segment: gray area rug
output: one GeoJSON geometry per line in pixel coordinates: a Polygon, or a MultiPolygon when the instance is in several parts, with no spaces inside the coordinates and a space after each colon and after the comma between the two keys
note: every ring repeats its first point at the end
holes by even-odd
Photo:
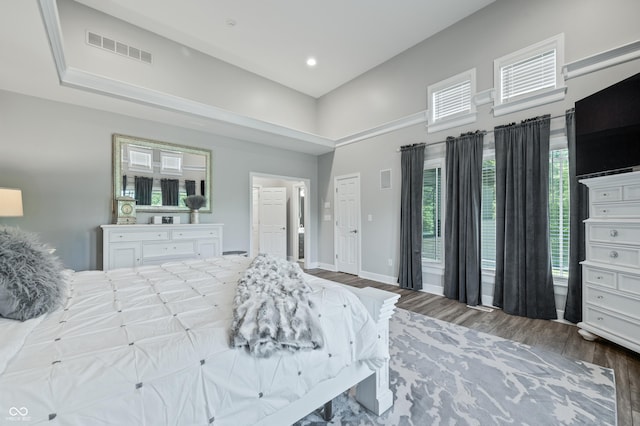
{"type": "MultiPolygon", "coordinates": [[[[391,355],[390,372],[391,388],[394,394],[394,406],[378,418],[359,405],[353,398],[353,390],[338,397],[333,403],[334,417],[329,424],[344,425],[416,425],[615,425],[617,421],[614,374],[613,370],[585,362],[568,359],[560,355],[404,310],[398,309],[390,324],[391,355]]],[[[318,413],[313,413],[295,424],[301,426],[326,425],[318,413]]]]}

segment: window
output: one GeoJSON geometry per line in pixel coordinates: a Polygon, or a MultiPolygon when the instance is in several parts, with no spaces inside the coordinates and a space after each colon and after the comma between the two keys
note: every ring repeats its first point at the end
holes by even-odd
{"type": "MultiPolygon", "coordinates": [[[[559,149],[550,151],[549,168],[549,211],[550,243],[552,266],[554,278],[568,278],[569,240],[569,189],[568,166],[568,149],[559,149]]],[[[481,215],[481,252],[483,269],[495,270],[496,264],[496,198],[495,161],[492,157],[483,161],[481,215]]]]}
{"type": "Polygon", "coordinates": [[[559,149],[550,152],[550,164],[549,173],[550,177],[549,200],[550,238],[553,275],[556,277],[568,278],[569,258],[569,183],[568,149],[559,149]]]}
{"type": "Polygon", "coordinates": [[[433,109],[433,116],[434,122],[455,114],[469,112],[471,108],[471,83],[469,79],[464,81],[434,92],[432,95],[433,109]]]}
{"type": "Polygon", "coordinates": [[[472,98],[475,92],[475,68],[450,78],[428,87],[428,100],[429,120],[428,131],[431,132],[443,130],[459,126],[476,121],[476,110],[472,98]]]}
{"type": "Polygon", "coordinates": [[[563,83],[561,71],[564,58],[564,38],[562,34],[500,58],[494,61],[494,86],[496,90],[496,97],[494,101],[494,115],[497,116],[561,100],[565,97],[566,88],[563,83]]]}
{"type": "Polygon", "coordinates": [[[422,256],[424,260],[435,262],[442,262],[442,223],[441,219],[442,215],[442,167],[425,164],[423,180],[423,197],[422,206],[423,228],[422,251],[422,256]]]}
{"type": "Polygon", "coordinates": [[[556,80],[555,72],[556,66],[556,49],[554,48],[512,64],[501,67],[500,72],[501,102],[506,102],[513,98],[543,89],[551,88],[555,88],[556,80]]]}
{"type": "Polygon", "coordinates": [[[495,159],[490,158],[483,161],[482,174],[482,188],[481,211],[481,265],[483,269],[495,270],[496,264],[496,193],[495,170],[495,159]]]}

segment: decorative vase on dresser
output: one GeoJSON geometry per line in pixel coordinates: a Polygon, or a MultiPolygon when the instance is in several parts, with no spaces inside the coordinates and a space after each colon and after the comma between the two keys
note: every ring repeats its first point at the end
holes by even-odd
{"type": "Polygon", "coordinates": [[[223,224],[197,224],[153,225],[102,225],[103,235],[103,270],[164,263],[165,262],[193,258],[205,258],[218,256],[222,254],[223,224]]]}
{"type": "Polygon", "coordinates": [[[598,336],[640,353],[640,171],[580,180],[589,188],[589,217],[585,222],[586,261],[582,262],[583,274],[583,321],[578,324],[580,328],[579,332],[586,340],[593,340],[598,336]]]}

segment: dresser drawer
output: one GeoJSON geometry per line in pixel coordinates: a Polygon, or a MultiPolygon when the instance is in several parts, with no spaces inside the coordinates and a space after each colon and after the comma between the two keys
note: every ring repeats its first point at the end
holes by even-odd
{"type": "Polygon", "coordinates": [[[640,342],[640,322],[624,318],[613,314],[602,311],[592,306],[586,305],[583,314],[583,321],[591,325],[636,343],[640,342]]]}
{"type": "Polygon", "coordinates": [[[118,242],[128,242],[151,241],[161,241],[169,239],[169,231],[160,230],[152,232],[144,232],[128,231],[124,230],[122,231],[115,231],[109,233],[109,242],[113,243],[118,242]]]}
{"type": "Polygon", "coordinates": [[[635,318],[640,318],[640,299],[635,299],[620,293],[612,292],[591,286],[584,286],[585,293],[584,296],[586,303],[635,318]]]}
{"type": "Polygon", "coordinates": [[[629,247],[609,246],[593,244],[587,244],[587,260],[612,265],[624,266],[634,268],[640,268],[640,248],[629,247]]]}
{"type": "Polygon", "coordinates": [[[623,193],[623,199],[626,200],[640,200],[640,185],[636,184],[637,185],[628,185],[624,186],[623,193]]]}
{"type": "Polygon", "coordinates": [[[621,201],[623,198],[623,192],[622,187],[613,187],[592,189],[589,194],[591,202],[596,203],[600,202],[617,201],[621,201]]]}
{"type": "Polygon", "coordinates": [[[616,202],[607,204],[601,203],[592,203],[590,211],[590,218],[617,218],[638,217],[640,214],[640,202],[616,202]]]}
{"type": "Polygon", "coordinates": [[[595,242],[631,244],[640,245],[640,224],[600,223],[589,223],[587,226],[587,233],[589,240],[595,242]]]}
{"type": "MultiPolygon", "coordinates": [[[[623,273],[618,273],[618,289],[633,294],[640,295],[640,276],[636,275],[629,274],[623,273]]],[[[640,302],[637,309],[640,311],[640,302]]]]}
{"type": "Polygon", "coordinates": [[[583,279],[585,283],[612,288],[616,288],[616,274],[613,272],[590,267],[584,265],[583,272],[583,279]]]}
{"type": "Polygon", "coordinates": [[[143,258],[145,261],[150,258],[161,257],[192,256],[192,257],[196,256],[195,241],[173,241],[173,242],[154,244],[143,244],[143,258]]]}
{"type": "Polygon", "coordinates": [[[203,228],[205,229],[174,230],[172,233],[172,237],[174,240],[193,239],[197,239],[220,238],[220,229],[203,228]]]}

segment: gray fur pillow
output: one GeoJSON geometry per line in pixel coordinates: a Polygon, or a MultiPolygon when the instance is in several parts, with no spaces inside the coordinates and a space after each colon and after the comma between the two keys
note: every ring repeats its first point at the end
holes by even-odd
{"type": "Polygon", "coordinates": [[[66,284],[62,272],[62,265],[34,235],[13,227],[0,227],[0,316],[23,321],[38,316],[56,309],[61,303],[66,290],[66,284]]]}

